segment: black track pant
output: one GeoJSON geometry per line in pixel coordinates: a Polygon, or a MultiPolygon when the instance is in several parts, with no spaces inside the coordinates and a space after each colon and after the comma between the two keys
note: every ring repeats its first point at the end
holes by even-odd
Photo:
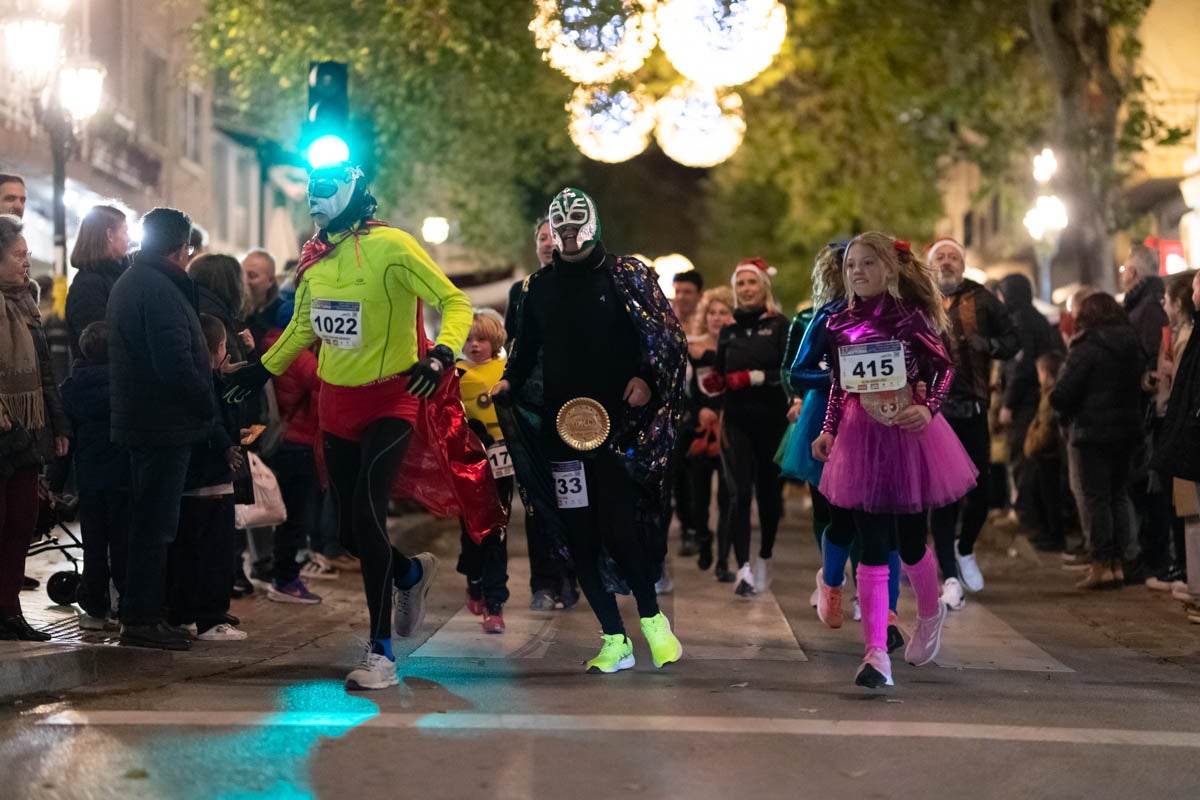
{"type": "Polygon", "coordinates": [[[861,563],[867,566],[887,566],[890,551],[897,549],[903,562],[910,565],[915,564],[923,558],[926,550],[926,514],[901,515],[897,514],[877,514],[856,510],[852,512],[854,524],[850,526],[831,525],[826,534],[833,543],[841,547],[850,547],[856,529],[862,540],[861,563]]]}
{"type": "Polygon", "coordinates": [[[119,596],[122,592],[125,576],[125,562],[128,545],[129,492],[118,490],[81,492],[79,507],[79,515],[84,557],[83,575],[77,594],[77,602],[90,616],[107,617],[111,606],[110,579],[115,586],[119,596]]]}
{"type": "Polygon", "coordinates": [[[224,621],[229,608],[230,598],[228,579],[234,534],[234,518],[233,497],[229,496],[215,498],[183,497],[180,504],[178,533],[171,545],[168,560],[167,602],[169,623],[179,625],[194,622],[201,633],[224,621]]]}
{"type": "Polygon", "coordinates": [[[386,639],[391,637],[392,592],[396,577],[405,575],[410,567],[409,559],[391,546],[387,531],[387,508],[393,482],[410,442],[413,429],[408,421],[396,418],[382,418],[365,427],[358,443],[324,434],[325,459],[343,547],[360,560],[363,583],[369,611],[371,639],[386,639]]]}
{"type": "Polygon", "coordinates": [[[954,550],[956,537],[959,541],[959,550],[964,555],[971,555],[987,516],[990,490],[990,441],[986,414],[981,413],[971,417],[958,419],[946,418],[961,442],[979,473],[976,485],[962,500],[932,511],[930,517],[935,552],[943,578],[958,577],[958,573],[954,550]],[[961,516],[961,533],[958,527],[961,516]]]}
{"type": "MultiPolygon", "coordinates": [[[[635,515],[635,499],[643,491],[627,474],[618,459],[608,452],[601,452],[584,462],[589,507],[560,510],[567,532],[568,542],[580,586],[606,634],[615,635],[625,631],[615,595],[606,590],[599,569],[603,546],[615,562],[636,600],[640,618],[650,618],[660,613],[654,585],[661,571],[662,553],[654,551],[635,515]]],[[[555,460],[575,460],[579,457],[560,452],[553,456],[555,460]]]]}
{"type": "MultiPolygon", "coordinates": [[[[503,529],[492,531],[478,544],[469,536],[464,523],[460,535],[460,554],[456,570],[467,577],[469,583],[477,585],[481,588],[485,602],[488,606],[504,604],[509,598],[507,583],[507,531],[503,529]]],[[[496,484],[499,496],[507,514],[510,510],[514,484],[512,476],[497,479],[496,484]]]]}
{"type": "Polygon", "coordinates": [[[731,419],[727,413],[722,424],[721,449],[723,467],[731,495],[728,528],[739,568],[750,560],[751,519],[751,500],[757,499],[761,532],[760,558],[771,558],[782,510],[782,482],[780,468],[774,462],[774,456],[786,428],[786,417],[782,414],[749,420],[731,419]]]}
{"type": "Polygon", "coordinates": [[[691,483],[689,494],[692,505],[691,518],[702,541],[711,541],[713,536],[709,521],[713,473],[717,473],[717,496],[718,512],[716,538],[717,546],[717,563],[727,564],[731,546],[728,529],[730,497],[727,483],[719,457],[706,455],[690,455],[685,458],[680,469],[686,473],[691,483]]]}

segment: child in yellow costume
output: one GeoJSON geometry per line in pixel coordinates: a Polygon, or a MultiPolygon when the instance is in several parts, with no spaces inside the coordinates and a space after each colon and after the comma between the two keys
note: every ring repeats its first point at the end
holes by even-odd
{"type": "MultiPolygon", "coordinates": [[[[475,311],[471,326],[463,351],[464,358],[457,362],[462,398],[470,426],[487,449],[500,498],[506,509],[510,508],[514,485],[513,471],[489,392],[503,376],[506,360],[501,354],[506,337],[502,319],[496,311],[486,309],[475,311]]],[[[467,605],[473,614],[483,616],[483,629],[489,633],[503,633],[505,629],[501,608],[510,595],[507,589],[507,545],[504,531],[493,532],[477,545],[463,529],[457,571],[467,577],[467,605]]]]}

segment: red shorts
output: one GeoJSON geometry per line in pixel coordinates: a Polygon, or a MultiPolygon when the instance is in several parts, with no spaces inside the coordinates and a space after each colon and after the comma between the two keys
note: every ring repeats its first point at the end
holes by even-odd
{"type": "Polygon", "coordinates": [[[397,418],[415,422],[420,409],[421,400],[409,394],[406,387],[409,376],[405,374],[398,374],[359,386],[348,387],[323,383],[319,396],[319,418],[322,431],[345,440],[358,441],[362,432],[370,423],[382,418],[397,418]]]}

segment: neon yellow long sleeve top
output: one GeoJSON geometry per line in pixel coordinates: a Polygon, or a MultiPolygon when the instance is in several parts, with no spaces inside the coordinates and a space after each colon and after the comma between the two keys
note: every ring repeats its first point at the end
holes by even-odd
{"type": "Polygon", "coordinates": [[[469,298],[451,282],[410,234],[394,228],[380,226],[358,235],[345,235],[332,252],[306,270],[298,285],[292,319],[273,347],[262,357],[262,363],[271,374],[282,374],[298,354],[319,338],[324,341],[319,353],[318,376],[326,382],[338,386],[358,386],[406,371],[417,361],[416,314],[418,298],[442,311],[442,326],[436,341],[457,353],[465,342],[474,316],[469,298]]]}

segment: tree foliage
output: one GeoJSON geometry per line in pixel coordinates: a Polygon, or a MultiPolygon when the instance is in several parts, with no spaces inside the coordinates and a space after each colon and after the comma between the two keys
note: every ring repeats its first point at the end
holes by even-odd
{"type": "Polygon", "coordinates": [[[564,105],[571,84],[543,64],[527,28],[532,14],[529,3],[484,0],[205,0],[206,11],[193,32],[204,66],[222,78],[243,117],[287,142],[297,141],[306,103],[306,78],[309,60],[335,60],[349,62],[352,118],[371,133],[377,173],[374,183],[385,218],[411,227],[430,213],[453,218],[464,243],[494,256],[515,259],[526,256],[529,222],[544,209],[545,198],[575,171],[579,157],[568,138],[564,105]]]}

